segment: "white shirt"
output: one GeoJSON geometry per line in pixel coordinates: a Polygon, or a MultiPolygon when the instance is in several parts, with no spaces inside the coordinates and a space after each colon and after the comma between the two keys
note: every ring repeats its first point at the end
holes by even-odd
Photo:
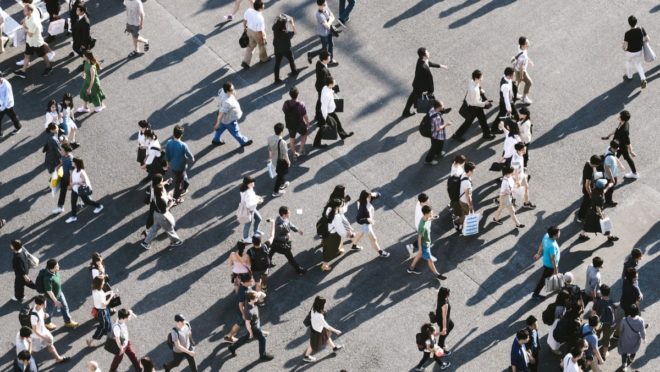
{"type": "Polygon", "coordinates": [[[91,271],[92,275],[92,279],[93,279],[101,275],[102,275],[106,274],[95,268],[94,267],[91,271]]]}
{"type": "Polygon", "coordinates": [[[511,194],[512,191],[514,186],[514,182],[512,177],[506,177],[506,176],[502,179],[500,191],[499,195],[507,195],[511,194]]]}
{"type": "Polygon", "coordinates": [[[504,77],[506,84],[502,84],[500,89],[504,98],[504,102],[507,112],[511,112],[511,100],[513,99],[512,86],[512,80],[511,80],[506,77],[504,77]]]}
{"type": "Polygon", "coordinates": [[[17,354],[24,350],[28,350],[29,346],[27,339],[20,336],[20,330],[16,335],[15,343],[16,347],[16,354],[17,354]]]}
{"type": "Polygon", "coordinates": [[[513,154],[511,162],[511,166],[514,170],[514,174],[517,180],[522,182],[525,177],[524,168],[524,158],[521,154],[520,156],[517,151],[513,154]]]}
{"type": "Polygon", "coordinates": [[[260,32],[265,32],[265,23],[264,18],[261,12],[256,10],[253,8],[248,8],[244,14],[244,18],[247,24],[247,28],[253,31],[257,32],[262,31],[260,32]]]}
{"type": "Polygon", "coordinates": [[[49,123],[54,123],[57,125],[61,124],[61,120],[58,112],[50,112],[50,111],[45,114],[46,119],[45,123],[44,128],[47,128],[49,123]]]}
{"type": "Polygon", "coordinates": [[[474,80],[470,80],[466,94],[466,100],[468,105],[471,106],[481,107],[484,108],[487,102],[481,100],[480,86],[474,80]]]}
{"type": "Polygon", "coordinates": [[[249,188],[245,191],[240,193],[241,196],[241,200],[245,203],[247,209],[251,211],[257,210],[256,209],[259,200],[256,194],[253,189],[254,188],[249,188]]]}
{"type": "Polygon", "coordinates": [[[312,311],[311,314],[310,318],[311,322],[311,326],[313,330],[320,333],[324,328],[329,328],[329,326],[325,320],[323,314],[312,311]]]}
{"type": "Polygon", "coordinates": [[[112,326],[112,330],[114,337],[121,337],[119,338],[124,340],[123,341],[122,347],[126,346],[128,342],[129,338],[128,331],[126,324],[118,323],[114,323],[112,326]]]}
{"type": "Polygon", "coordinates": [[[144,165],[148,165],[152,164],[153,160],[160,155],[161,151],[161,146],[158,140],[148,140],[147,143],[148,148],[147,153],[147,154],[144,165]]]}
{"type": "Polygon", "coordinates": [[[519,48],[516,54],[516,55],[520,54],[515,63],[515,68],[514,66],[515,71],[521,71],[521,69],[525,71],[527,70],[529,61],[527,50],[523,50],[519,48]]]}
{"type": "Polygon", "coordinates": [[[13,94],[12,87],[8,80],[4,78],[0,78],[0,81],[2,81],[2,84],[0,84],[0,111],[3,111],[14,106],[14,99],[13,94]]]}
{"type": "Polygon", "coordinates": [[[334,217],[332,221],[329,225],[329,233],[336,233],[342,237],[346,237],[348,235],[348,231],[346,227],[347,225],[351,226],[343,215],[339,213],[335,213],[334,217]]]}
{"type": "Polygon", "coordinates": [[[564,357],[563,362],[564,367],[563,372],[581,372],[580,368],[577,364],[573,362],[571,352],[564,357]]]}
{"type": "MultiPolygon", "coordinates": [[[[31,311],[35,312],[37,315],[32,314],[30,318],[31,324],[34,327],[36,324],[37,331],[41,334],[51,334],[45,326],[44,319],[45,319],[44,310],[45,307],[40,310],[36,310],[34,306],[31,311]]],[[[34,337],[40,338],[33,332],[32,336],[34,341],[34,337]]]]}
{"type": "Polygon", "coordinates": [[[104,291],[100,290],[93,290],[92,293],[93,304],[94,308],[99,309],[104,309],[107,307],[104,303],[106,299],[106,294],[104,291]]]}
{"type": "Polygon", "coordinates": [[[336,107],[334,100],[334,91],[327,86],[323,86],[321,93],[321,111],[324,119],[326,119],[329,113],[333,113],[335,111],[336,107]]]}
{"type": "Polygon", "coordinates": [[[528,119],[519,124],[520,133],[520,137],[522,141],[525,145],[530,143],[532,139],[531,126],[531,121],[528,119]]]}
{"type": "Polygon", "coordinates": [[[520,136],[518,135],[510,136],[508,135],[508,131],[505,130],[506,137],[505,138],[503,146],[504,153],[503,157],[508,158],[512,157],[515,152],[515,144],[519,142],[522,142],[520,136]]]}
{"type": "Polygon", "coordinates": [[[76,169],[72,171],[71,176],[71,180],[72,188],[74,192],[78,193],[79,186],[83,184],[88,186],[92,190],[92,186],[90,181],[85,171],[76,169]]]}
{"type": "Polygon", "coordinates": [[[138,131],[138,138],[137,136],[138,143],[138,147],[141,148],[147,148],[148,144],[148,142],[143,132],[138,131]]]}
{"type": "Polygon", "coordinates": [[[450,174],[450,176],[460,176],[464,174],[465,173],[464,169],[462,165],[454,164],[452,164],[450,174]]]}
{"type": "Polygon", "coordinates": [[[415,208],[414,220],[414,224],[415,230],[416,232],[423,215],[422,210],[422,206],[420,202],[418,201],[415,208]]]}
{"type": "Polygon", "coordinates": [[[467,197],[468,191],[472,189],[472,183],[468,176],[468,179],[464,180],[461,181],[459,190],[460,190],[459,196],[460,194],[460,196],[459,200],[465,204],[469,204],[468,201],[467,197]]]}

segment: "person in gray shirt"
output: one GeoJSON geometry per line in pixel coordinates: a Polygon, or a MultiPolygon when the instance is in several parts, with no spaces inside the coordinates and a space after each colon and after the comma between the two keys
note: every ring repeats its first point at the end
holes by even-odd
{"type": "Polygon", "coordinates": [[[234,85],[230,82],[225,82],[219,93],[219,110],[217,118],[213,128],[215,132],[212,142],[212,145],[217,146],[225,144],[225,142],[221,140],[221,136],[226,129],[239,143],[243,147],[251,145],[254,142],[240,133],[238,121],[242,116],[242,112],[237,99],[236,100],[234,85]]]}
{"type": "Polygon", "coordinates": [[[592,259],[592,264],[588,266],[586,274],[586,282],[584,290],[584,302],[585,306],[589,301],[595,301],[599,296],[599,288],[601,284],[601,279],[600,270],[602,267],[604,262],[602,258],[597,256],[592,259]]]}
{"type": "Polygon", "coordinates": [[[277,197],[282,195],[285,193],[285,189],[289,186],[289,181],[285,181],[285,177],[288,172],[291,165],[291,162],[288,155],[288,150],[286,142],[282,137],[282,134],[284,130],[284,124],[278,122],[274,127],[274,134],[268,138],[268,147],[270,166],[274,168],[276,175],[276,180],[275,182],[272,196],[277,197]]]}
{"type": "Polygon", "coordinates": [[[175,323],[175,327],[172,328],[170,337],[173,341],[173,360],[163,365],[163,369],[168,372],[173,368],[179,366],[183,359],[187,359],[190,368],[193,372],[197,372],[197,368],[194,356],[195,358],[194,343],[192,337],[192,331],[190,325],[182,314],[178,314],[174,316],[175,323]]]}
{"type": "Polygon", "coordinates": [[[335,20],[335,16],[334,15],[327,5],[326,0],[317,0],[318,10],[315,17],[316,21],[316,31],[321,43],[321,49],[312,52],[308,52],[307,55],[308,63],[312,63],[313,58],[320,55],[324,49],[330,53],[331,60],[329,64],[331,66],[335,66],[339,63],[334,59],[333,50],[333,31],[332,26],[335,20]]]}

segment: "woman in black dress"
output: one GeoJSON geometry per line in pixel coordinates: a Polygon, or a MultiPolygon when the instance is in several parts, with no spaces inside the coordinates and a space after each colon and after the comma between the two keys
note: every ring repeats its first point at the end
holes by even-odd
{"type": "Polygon", "coordinates": [[[439,327],[439,332],[437,344],[444,350],[444,355],[447,356],[452,353],[446,349],[445,340],[454,327],[454,324],[450,317],[451,307],[448,298],[450,294],[450,290],[445,287],[441,287],[438,292],[437,298],[436,315],[436,322],[439,327]]]}
{"type": "Polygon", "coordinates": [[[291,17],[284,15],[280,15],[272,28],[273,32],[273,44],[275,56],[275,64],[274,68],[275,84],[283,83],[284,81],[280,79],[279,71],[281,62],[283,57],[287,57],[291,71],[291,75],[295,76],[299,72],[296,68],[295,61],[291,48],[291,41],[296,31],[294,22],[291,17]],[[289,31],[287,25],[291,24],[291,31],[289,31]]]}
{"type": "MultiPolygon", "coordinates": [[[[596,233],[594,234],[602,233],[601,220],[605,218],[605,216],[603,212],[605,203],[604,194],[609,186],[606,179],[600,179],[595,182],[595,186],[592,192],[591,199],[591,206],[587,213],[583,227],[583,230],[578,239],[585,240],[591,239],[586,233],[596,233]]],[[[604,233],[608,241],[613,242],[619,240],[619,238],[611,234],[611,230],[604,233]]]]}

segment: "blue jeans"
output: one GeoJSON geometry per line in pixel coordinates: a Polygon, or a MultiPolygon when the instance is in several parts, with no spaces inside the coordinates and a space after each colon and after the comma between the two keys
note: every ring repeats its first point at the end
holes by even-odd
{"type": "Polygon", "coordinates": [[[246,239],[250,239],[252,236],[248,233],[250,233],[250,228],[254,222],[253,233],[253,234],[257,232],[259,228],[262,219],[258,211],[255,208],[255,210],[252,214],[252,221],[245,224],[244,223],[243,230],[243,238],[246,239]]]}
{"type": "Polygon", "coordinates": [[[221,123],[218,128],[215,132],[213,139],[214,142],[220,142],[221,135],[223,134],[225,130],[228,130],[231,135],[238,141],[241,146],[244,146],[248,140],[248,138],[240,133],[238,123],[236,120],[227,124],[221,123]]]}
{"type": "Polygon", "coordinates": [[[97,340],[101,339],[103,335],[108,335],[110,338],[111,327],[112,323],[109,309],[108,308],[104,309],[97,309],[98,312],[97,319],[99,323],[96,330],[92,337],[93,339],[97,340]]]}
{"type": "MultiPolygon", "coordinates": [[[[61,309],[63,317],[65,323],[71,323],[71,318],[69,310],[68,304],[65,297],[62,291],[56,298],[62,305],[61,309]]],[[[49,316],[45,320],[45,324],[50,324],[52,320],[55,309],[55,306],[53,302],[50,297],[46,295],[47,300],[47,304],[46,309],[49,316]]]]}
{"type": "Polygon", "coordinates": [[[355,4],[356,0],[339,0],[339,21],[344,22],[349,18],[355,4]],[[346,4],[348,1],[348,7],[346,4]]]}
{"type": "Polygon", "coordinates": [[[312,58],[313,58],[320,55],[323,50],[327,50],[330,55],[332,61],[333,59],[333,38],[332,34],[327,35],[329,36],[319,36],[322,46],[320,50],[315,51],[308,53],[311,59],[312,58]]]}

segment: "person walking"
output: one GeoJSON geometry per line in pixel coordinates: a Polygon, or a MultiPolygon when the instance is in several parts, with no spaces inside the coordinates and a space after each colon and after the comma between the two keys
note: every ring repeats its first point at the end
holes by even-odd
{"type": "Polygon", "coordinates": [[[532,127],[530,110],[526,107],[521,107],[519,111],[519,118],[518,125],[520,133],[519,134],[521,141],[525,146],[524,156],[523,154],[525,169],[528,165],[529,155],[529,148],[532,138],[532,127]]]}
{"type": "Polygon", "coordinates": [[[100,69],[100,64],[99,64],[91,51],[86,51],[82,53],[83,61],[83,77],[84,81],[80,93],[80,97],[83,101],[83,106],[77,109],[77,112],[90,113],[89,103],[93,104],[95,108],[94,110],[97,114],[107,107],[104,103],[106,97],[101,87],[99,75],[100,69]]]}
{"type": "Polygon", "coordinates": [[[82,56],[83,52],[93,49],[93,43],[91,35],[91,28],[89,19],[87,15],[87,5],[81,4],[75,7],[75,12],[77,19],[72,28],[72,41],[73,39],[72,47],[73,51],[69,53],[69,57],[82,56]]]}
{"type": "Polygon", "coordinates": [[[290,146],[294,159],[305,155],[305,145],[309,131],[310,121],[307,115],[305,103],[298,99],[299,95],[299,91],[297,87],[293,86],[289,91],[290,99],[284,102],[282,109],[285,116],[285,125],[289,133],[290,146]],[[300,142],[299,150],[296,152],[296,138],[297,134],[300,142]]]}
{"type": "MultiPolygon", "coordinates": [[[[522,198],[523,200],[522,208],[534,209],[537,206],[530,202],[529,193],[529,180],[530,176],[526,170],[524,157],[526,149],[524,142],[519,142],[514,145],[515,151],[511,158],[511,167],[514,171],[513,180],[514,178],[514,190],[522,188],[523,192],[522,198]]],[[[514,198],[520,198],[520,194],[514,191],[514,198]]]]}
{"type": "Polygon", "coordinates": [[[74,156],[72,146],[68,143],[63,143],[61,146],[61,151],[62,155],[59,167],[63,168],[62,169],[62,177],[60,181],[60,190],[56,208],[52,210],[52,214],[56,215],[62,213],[64,210],[64,204],[66,200],[66,196],[69,190],[69,186],[71,182],[71,174],[73,170],[73,162],[74,156]]]}
{"type": "Polygon", "coordinates": [[[586,215],[584,222],[582,231],[578,237],[580,240],[587,240],[591,238],[585,233],[594,233],[596,234],[601,233],[606,236],[608,242],[614,242],[620,239],[613,235],[611,231],[604,231],[601,223],[606,217],[604,212],[606,204],[605,205],[604,194],[606,195],[608,191],[609,185],[605,179],[598,179],[595,183],[591,196],[591,205],[586,215]]]}
{"type": "MultiPolygon", "coordinates": [[[[46,348],[50,355],[55,359],[57,364],[64,363],[70,360],[70,357],[60,355],[54,345],[54,339],[47,322],[45,321],[51,317],[46,318],[45,309],[46,311],[46,299],[41,295],[37,295],[34,300],[35,304],[30,311],[31,337],[31,342],[27,341],[31,346],[30,353],[35,353],[46,348]]],[[[19,347],[17,342],[17,348],[19,347]]]]}
{"type": "Polygon", "coordinates": [[[434,320],[438,325],[439,329],[439,333],[437,341],[437,345],[442,348],[444,352],[444,356],[449,356],[451,353],[446,346],[445,341],[447,337],[454,327],[454,323],[451,319],[451,306],[449,302],[450,289],[446,287],[440,287],[437,296],[437,302],[434,320]]]}
{"type": "Polygon", "coordinates": [[[237,242],[236,247],[236,251],[231,251],[227,261],[230,267],[231,271],[231,280],[234,286],[234,292],[237,293],[239,288],[241,284],[240,279],[241,274],[247,274],[250,270],[250,264],[249,257],[245,254],[245,250],[246,244],[242,240],[237,242]]]}
{"type": "Polygon", "coordinates": [[[437,165],[438,161],[437,159],[443,156],[444,143],[447,138],[447,127],[454,124],[448,121],[446,123],[442,115],[442,114],[446,112],[443,101],[433,100],[433,106],[429,111],[427,115],[431,118],[432,127],[431,140],[431,146],[425,158],[425,164],[430,165],[437,165]]]}
{"type": "Polygon", "coordinates": [[[425,93],[432,96],[434,92],[434,83],[432,74],[430,68],[438,68],[449,69],[446,65],[434,63],[430,61],[430,53],[426,48],[421,47],[417,50],[418,58],[416,65],[415,73],[412,85],[413,89],[408,98],[402,113],[402,117],[407,117],[415,115],[410,110],[414,105],[416,107],[418,99],[425,93]]]}
{"type": "Polygon", "coordinates": [[[83,160],[78,157],[74,157],[72,166],[70,187],[71,191],[71,210],[72,208],[71,216],[64,222],[69,223],[77,221],[78,197],[80,197],[84,204],[92,206],[96,208],[93,210],[94,214],[98,214],[104,209],[103,205],[95,201],[90,198],[93,189],[89,178],[85,170],[85,166],[83,160]]]}
{"type": "MultiPolygon", "coordinates": [[[[241,2],[244,0],[234,0],[234,7],[232,13],[229,14],[223,17],[227,21],[231,21],[233,20],[235,15],[240,9],[241,2]]],[[[255,0],[246,0],[252,5],[253,5],[255,0]]]]}
{"type": "Polygon", "coordinates": [[[173,131],[173,138],[168,141],[165,147],[165,151],[168,167],[172,172],[174,180],[174,186],[173,197],[174,201],[177,205],[183,202],[182,196],[188,192],[189,184],[186,170],[188,162],[192,163],[196,160],[190,151],[188,145],[181,140],[185,130],[179,125],[175,125],[173,131]]]}
{"type": "MultiPolygon", "coordinates": [[[[47,300],[47,305],[46,309],[48,316],[45,320],[45,326],[50,332],[58,327],[52,323],[55,308],[59,308],[58,312],[61,312],[65,322],[65,327],[70,328],[76,328],[79,324],[71,319],[68,304],[62,288],[62,285],[59,262],[55,259],[49,259],[46,264],[46,269],[41,277],[43,281],[43,287],[47,300]]],[[[39,275],[36,279],[39,280],[39,275]]]]}
{"type": "Polygon", "coordinates": [[[560,260],[560,249],[557,240],[560,236],[560,231],[558,227],[554,225],[549,227],[540,244],[537,252],[534,256],[535,261],[542,257],[542,263],[543,269],[541,277],[538,282],[532,296],[532,299],[537,300],[541,300],[546,297],[540,295],[540,291],[544,287],[546,278],[559,273],[558,268],[560,260]]]}
{"type": "Polygon", "coordinates": [[[331,66],[337,66],[338,62],[334,59],[333,26],[335,19],[334,15],[327,5],[327,0],[316,0],[318,7],[315,17],[316,23],[316,31],[321,43],[321,47],[319,50],[307,53],[308,63],[312,63],[313,58],[320,55],[324,51],[328,51],[330,59],[328,65],[331,66]]]}
{"type": "Polygon", "coordinates": [[[460,142],[464,142],[465,140],[463,136],[476,117],[483,132],[483,139],[494,139],[495,137],[490,131],[484,111],[484,109],[490,109],[492,106],[492,100],[487,100],[485,96],[485,92],[480,85],[483,78],[483,75],[480,70],[474,70],[472,74],[472,80],[469,82],[467,91],[464,99],[467,105],[467,111],[465,121],[454,134],[452,138],[460,142]]]}
{"type": "MultiPolygon", "coordinates": [[[[254,290],[255,283],[251,272],[249,271],[238,275],[239,286],[236,292],[236,301],[238,313],[237,321],[231,326],[230,330],[223,338],[224,342],[232,344],[239,340],[235,337],[240,330],[241,324],[244,324],[243,315],[243,310],[247,297],[247,293],[254,290]]],[[[248,260],[248,268],[250,267],[248,260]]]]}
{"type": "Polygon", "coordinates": [[[375,199],[380,198],[381,194],[380,193],[366,190],[362,190],[357,203],[357,223],[361,225],[361,230],[357,234],[353,240],[353,244],[356,246],[365,234],[369,239],[374,250],[375,250],[379,258],[388,258],[391,254],[381,249],[373,229],[373,226],[375,222],[374,216],[375,210],[371,203],[375,199]]]}
{"type": "MultiPolygon", "coordinates": [[[[145,135],[145,131],[148,129],[151,129],[149,122],[146,120],[141,120],[138,122],[137,143],[137,155],[136,159],[138,163],[141,167],[144,165],[149,147],[148,140],[145,135]]],[[[148,181],[149,177],[148,175],[144,181],[148,181]]]]}
{"type": "Polygon", "coordinates": [[[607,151],[603,156],[603,160],[604,178],[607,179],[607,189],[604,194],[605,198],[605,207],[615,207],[618,203],[613,201],[613,195],[614,189],[618,183],[619,175],[621,172],[625,172],[625,167],[616,156],[620,147],[618,140],[612,140],[607,151]]]}
{"type": "Polygon", "coordinates": [[[431,221],[437,219],[438,217],[433,215],[433,211],[431,205],[424,205],[422,209],[423,216],[419,223],[417,231],[418,235],[417,240],[419,249],[422,253],[421,257],[417,254],[406,271],[410,274],[421,274],[421,272],[414,269],[421,258],[426,261],[431,271],[438,280],[446,280],[446,276],[439,273],[431,257],[431,246],[430,227],[431,221]]]}
{"type": "Polygon", "coordinates": [[[603,283],[599,288],[600,296],[595,300],[590,313],[599,317],[602,327],[600,331],[601,335],[601,355],[604,360],[606,360],[608,356],[608,352],[610,345],[610,341],[615,329],[616,324],[615,319],[615,304],[610,298],[610,287],[603,283]]]}
{"type": "Polygon", "coordinates": [[[63,95],[59,108],[62,121],[61,120],[60,127],[63,132],[64,136],[66,136],[72,148],[75,149],[81,145],[76,141],[76,136],[78,128],[75,122],[75,110],[74,106],[73,97],[71,93],[66,92],[63,95]]]}
{"type": "Polygon", "coordinates": [[[629,314],[635,305],[638,309],[643,298],[643,295],[638,284],[638,271],[633,267],[629,267],[626,271],[622,286],[622,292],[619,304],[624,313],[629,314]]]}
{"type": "MultiPolygon", "coordinates": [[[[415,228],[414,232],[417,232],[417,228],[423,216],[422,209],[424,205],[430,205],[430,200],[429,196],[425,193],[420,193],[417,197],[417,202],[415,206],[413,225],[415,228]]],[[[417,233],[415,233],[414,239],[414,243],[407,244],[406,247],[410,257],[413,255],[417,240],[417,233]]],[[[416,255],[417,255],[421,258],[422,254],[422,250],[418,250],[416,255]]],[[[435,258],[433,261],[436,262],[435,258]]]]}
{"type": "MultiPolygon", "coordinates": [[[[328,224],[328,236],[322,236],[322,249],[323,255],[320,269],[325,272],[332,270],[332,268],[328,263],[345,252],[341,246],[344,239],[352,239],[356,236],[345,216],[347,209],[347,203],[346,196],[341,196],[336,193],[336,187],[323,210],[324,221],[328,224]]],[[[352,249],[358,251],[362,249],[354,243],[352,249]]]]}
{"type": "Polygon", "coordinates": [[[266,35],[265,21],[263,15],[263,10],[265,6],[262,0],[255,0],[252,8],[248,9],[244,14],[243,25],[249,39],[249,45],[247,46],[243,60],[241,64],[242,68],[249,69],[253,54],[254,49],[258,47],[259,53],[259,59],[261,63],[265,63],[270,59],[267,52],[266,47],[267,42],[266,35]]]}
{"type": "Polygon", "coordinates": [[[167,372],[180,365],[185,357],[192,372],[197,372],[196,362],[194,358],[196,354],[194,350],[195,345],[193,340],[191,327],[182,314],[178,314],[174,316],[175,325],[170,332],[170,336],[173,341],[173,346],[172,350],[173,354],[173,360],[163,365],[163,369],[167,372]]]}
{"type": "Polygon", "coordinates": [[[100,340],[105,335],[112,337],[108,334],[112,331],[112,322],[109,308],[109,304],[115,294],[113,291],[106,292],[104,289],[105,283],[104,277],[99,276],[92,279],[92,292],[93,306],[97,313],[96,318],[98,321],[98,326],[91,338],[86,339],[86,345],[91,348],[93,340],[100,340]]]}
{"type": "Polygon", "coordinates": [[[531,314],[526,320],[526,326],[525,330],[529,333],[529,342],[525,345],[531,357],[529,361],[528,365],[530,372],[537,372],[540,364],[539,358],[540,350],[540,346],[538,330],[538,326],[537,319],[531,314]]]}
{"type": "Polygon", "coordinates": [[[284,130],[284,124],[278,122],[274,127],[274,135],[270,136],[267,141],[268,145],[268,161],[275,169],[276,176],[272,196],[275,197],[282,196],[289,185],[289,181],[285,181],[285,178],[291,166],[291,161],[289,157],[286,142],[282,137],[282,134],[284,130]]]}
{"type": "Polygon", "coordinates": [[[327,77],[326,83],[321,92],[321,119],[319,122],[319,128],[315,137],[313,145],[315,147],[322,147],[323,134],[326,129],[323,127],[330,127],[334,132],[335,130],[342,141],[354,135],[352,131],[347,133],[344,129],[340,120],[336,112],[335,93],[334,89],[336,85],[334,77],[327,77]]]}
{"type": "Polygon", "coordinates": [[[25,79],[27,69],[30,64],[31,56],[35,54],[43,59],[46,67],[41,76],[48,76],[52,70],[51,62],[55,54],[48,46],[45,42],[42,36],[43,28],[38,12],[35,14],[36,7],[31,4],[23,4],[23,13],[25,16],[22,26],[25,31],[26,37],[26,43],[24,57],[21,68],[15,71],[15,76],[25,79]]]}
{"type": "Polygon", "coordinates": [[[136,371],[144,371],[143,366],[140,360],[139,361],[134,348],[129,338],[129,334],[127,325],[128,321],[137,316],[130,310],[123,308],[117,312],[118,317],[116,323],[112,324],[112,333],[111,337],[113,337],[119,349],[119,353],[115,355],[110,366],[109,372],[116,372],[125,355],[129,357],[136,371]]]}
{"type": "Polygon", "coordinates": [[[11,299],[12,301],[21,302],[24,298],[24,287],[26,286],[32,289],[36,290],[36,287],[33,281],[29,278],[30,263],[28,259],[28,252],[20,240],[12,240],[10,244],[13,253],[12,266],[15,275],[14,286],[14,295],[11,299]]]}
{"type": "Polygon", "coordinates": [[[176,247],[182,245],[183,241],[178,235],[175,230],[176,221],[170,210],[172,205],[172,201],[168,193],[165,189],[165,184],[160,177],[160,183],[152,186],[150,200],[150,208],[154,209],[153,217],[155,221],[148,231],[144,241],[141,242],[141,246],[146,250],[150,249],[150,244],[156,237],[159,229],[162,228],[170,238],[170,246],[176,247]]]}
{"type": "Polygon", "coordinates": [[[126,11],[127,17],[125,30],[124,32],[131,35],[133,43],[133,50],[127,57],[132,58],[142,54],[140,50],[140,44],[142,44],[145,52],[149,51],[150,47],[149,40],[145,39],[140,33],[143,28],[145,16],[145,14],[141,0],[124,0],[124,4],[126,7],[126,11]]]}
{"type": "Polygon", "coordinates": [[[263,301],[266,295],[263,292],[253,291],[247,293],[246,300],[243,309],[243,318],[247,332],[246,334],[241,337],[233,344],[228,347],[228,349],[232,357],[236,357],[236,350],[250,340],[256,337],[259,343],[259,359],[262,361],[270,361],[275,357],[271,354],[266,352],[266,340],[260,319],[259,310],[257,303],[259,301],[263,301]]]}
{"type": "Polygon", "coordinates": [[[521,36],[518,41],[519,46],[518,51],[515,57],[514,65],[515,75],[515,80],[519,91],[522,82],[525,86],[522,95],[522,102],[527,105],[529,105],[533,103],[528,95],[533,82],[528,72],[528,68],[535,65],[528,55],[528,51],[530,44],[529,40],[526,36],[521,36]]]}
{"type": "Polygon", "coordinates": [[[595,302],[598,297],[600,297],[599,289],[601,285],[601,276],[600,271],[604,264],[604,260],[601,257],[597,256],[592,259],[592,263],[587,267],[586,274],[586,280],[584,289],[583,294],[584,304],[586,305],[588,302],[593,301],[595,302]]]}
{"type": "Polygon", "coordinates": [[[585,354],[587,362],[590,367],[592,372],[602,372],[601,365],[604,364],[604,360],[601,355],[598,346],[598,337],[597,332],[600,328],[600,318],[596,315],[589,316],[588,322],[582,325],[580,329],[580,333],[583,339],[589,344],[585,354]]]}
{"type": "Polygon", "coordinates": [[[511,372],[530,372],[529,364],[530,362],[530,353],[528,352],[527,345],[530,340],[529,332],[525,329],[518,331],[512,345],[511,352],[511,372]]]}
{"type": "Polygon", "coordinates": [[[147,171],[149,177],[153,180],[156,174],[162,175],[166,170],[166,158],[163,154],[162,148],[159,140],[156,134],[151,128],[144,129],[144,138],[146,145],[145,159],[143,161],[142,168],[147,171]]]}
{"type": "Polygon", "coordinates": [[[349,22],[350,18],[350,13],[352,12],[356,2],[356,0],[339,0],[339,21],[343,24],[345,24],[349,22]]]}
{"type": "Polygon", "coordinates": [[[271,266],[271,259],[270,248],[272,245],[275,233],[275,225],[273,219],[267,219],[267,221],[270,225],[269,238],[263,241],[263,234],[255,233],[252,239],[252,245],[246,252],[250,266],[251,272],[255,281],[256,292],[266,292],[268,285],[268,277],[271,266]]]}
{"type": "Polygon", "coordinates": [[[303,361],[308,363],[316,361],[316,358],[312,355],[320,351],[327,345],[329,345],[335,353],[344,348],[343,345],[334,343],[331,337],[331,332],[338,336],[343,333],[329,325],[325,319],[325,309],[326,299],[321,296],[316,296],[313,303],[310,313],[308,314],[309,320],[306,324],[310,330],[310,343],[303,355],[303,361]]]}
{"type": "Polygon", "coordinates": [[[33,344],[32,337],[32,329],[26,326],[22,326],[17,334],[15,343],[17,356],[14,363],[14,370],[20,372],[38,372],[37,364],[32,354],[32,348],[33,344]]]}
{"type": "Polygon", "coordinates": [[[622,358],[621,370],[624,372],[628,371],[628,367],[632,364],[641,346],[641,343],[646,341],[646,328],[647,326],[640,314],[639,308],[633,304],[629,308],[625,318],[620,323],[619,328],[619,333],[620,335],[617,349],[622,358]]]}
{"type": "Polygon", "coordinates": [[[295,22],[292,17],[284,15],[280,15],[272,28],[273,34],[273,45],[275,57],[274,76],[275,80],[275,84],[281,84],[285,81],[281,79],[279,74],[282,58],[287,57],[291,71],[290,75],[296,77],[300,71],[296,68],[295,61],[291,47],[291,40],[296,32],[295,22]],[[291,29],[289,31],[289,24],[291,29]]]}
{"type": "Polygon", "coordinates": [[[633,68],[636,69],[641,81],[641,88],[643,89],[647,87],[647,82],[642,63],[643,46],[644,42],[648,42],[649,38],[644,28],[637,27],[638,19],[632,15],[628,17],[628,23],[630,28],[624,35],[624,39],[622,47],[625,52],[625,66],[626,72],[623,76],[623,81],[630,81],[633,76],[633,68]]]}
{"type": "Polygon", "coordinates": [[[243,241],[248,244],[252,243],[252,236],[258,233],[263,234],[259,229],[262,219],[257,207],[260,204],[264,201],[263,197],[259,196],[254,192],[255,180],[250,176],[245,176],[239,189],[240,191],[240,195],[241,203],[244,203],[246,208],[251,216],[249,222],[243,224],[243,241]],[[252,227],[252,235],[249,233],[252,227]]]}
{"type": "Polygon", "coordinates": [[[61,142],[58,136],[58,126],[54,123],[49,123],[45,133],[47,137],[46,143],[42,150],[45,154],[44,163],[49,176],[53,174],[53,173],[59,165],[61,161],[62,148],[61,147],[61,142]]]}
{"type": "Polygon", "coordinates": [[[577,222],[581,223],[585,220],[592,203],[592,194],[595,187],[595,182],[604,177],[597,177],[597,168],[602,165],[602,158],[598,155],[592,155],[589,161],[585,163],[583,168],[581,185],[583,195],[580,207],[577,213],[576,218],[577,222]]]}
{"type": "Polygon", "coordinates": [[[517,121],[519,116],[514,103],[515,99],[515,95],[513,83],[514,70],[510,67],[506,67],[503,73],[503,75],[500,81],[499,100],[499,111],[490,127],[490,133],[503,133],[503,129],[500,126],[504,119],[514,120],[517,121]]]}
{"type": "Polygon", "coordinates": [[[492,220],[492,222],[498,225],[502,225],[503,223],[500,219],[501,210],[507,209],[517,229],[523,228],[526,226],[520,223],[516,215],[514,206],[513,205],[512,196],[515,184],[513,177],[514,169],[507,166],[502,171],[503,176],[499,193],[499,205],[492,220]]]}
{"type": "Polygon", "coordinates": [[[272,259],[275,253],[283,254],[287,259],[289,263],[296,271],[300,275],[304,275],[308,270],[304,268],[294,259],[292,252],[291,232],[299,233],[302,237],[303,231],[293,224],[290,220],[290,213],[289,208],[285,206],[281,206],[278,212],[278,216],[275,221],[275,233],[269,255],[271,263],[271,267],[276,265],[272,263],[272,259]]]}
{"type": "Polygon", "coordinates": [[[14,110],[14,98],[12,86],[10,82],[6,78],[5,80],[4,74],[0,71],[0,139],[3,136],[2,131],[2,121],[5,115],[8,115],[14,126],[14,131],[11,133],[14,135],[20,133],[22,126],[14,110]]]}
{"type": "Polygon", "coordinates": [[[220,138],[226,129],[237,140],[241,147],[245,147],[250,145],[254,142],[240,133],[238,121],[243,115],[240,105],[236,97],[236,93],[232,82],[225,82],[222,88],[219,92],[219,109],[216,121],[213,128],[215,133],[212,142],[212,146],[218,146],[226,144],[220,138]]]}
{"type": "Polygon", "coordinates": [[[423,352],[423,357],[413,370],[418,371],[424,371],[424,364],[432,357],[439,366],[442,371],[451,365],[451,363],[444,361],[441,355],[444,355],[441,347],[437,345],[436,334],[437,336],[437,331],[431,323],[426,323],[421,328],[420,333],[416,336],[419,336],[418,345],[419,350],[423,352]]]}
{"type": "Polygon", "coordinates": [[[608,141],[610,137],[612,137],[619,142],[619,149],[616,154],[617,158],[623,157],[627,162],[630,167],[631,172],[624,175],[624,178],[631,179],[640,179],[633,159],[636,158],[636,154],[633,150],[630,138],[630,126],[629,122],[631,115],[629,111],[623,109],[618,116],[619,122],[616,129],[611,133],[601,138],[608,141]]]}

